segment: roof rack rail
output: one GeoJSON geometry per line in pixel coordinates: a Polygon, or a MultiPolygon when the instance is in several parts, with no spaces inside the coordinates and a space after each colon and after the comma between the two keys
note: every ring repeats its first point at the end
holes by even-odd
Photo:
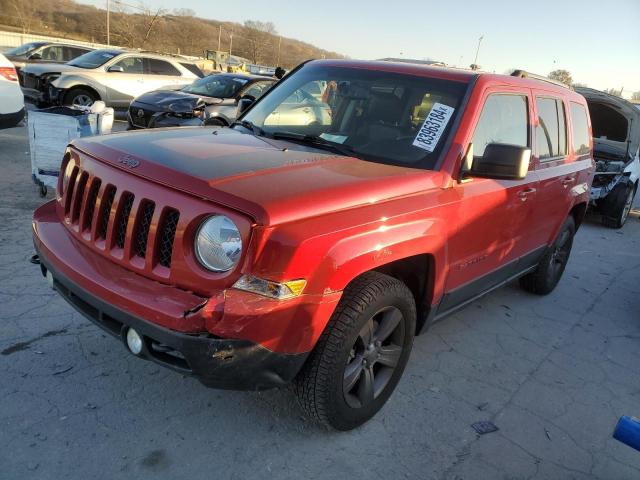
{"type": "Polygon", "coordinates": [[[538,80],[542,81],[573,90],[572,87],[562,82],[548,78],[548,77],[531,73],[520,69],[515,69],[511,74],[511,76],[522,78],[529,78],[538,80]]]}

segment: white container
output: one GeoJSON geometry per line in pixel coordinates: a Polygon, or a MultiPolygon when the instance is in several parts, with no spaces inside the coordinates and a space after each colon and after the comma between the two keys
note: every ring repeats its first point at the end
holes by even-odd
{"type": "MultiPolygon", "coordinates": [[[[41,196],[45,196],[48,187],[55,188],[57,184],[61,163],[66,147],[73,139],[81,137],[99,134],[98,114],[90,114],[66,107],[54,107],[47,109],[28,112],[28,127],[32,174],[33,181],[39,186],[41,196]]],[[[104,119],[108,124],[108,115],[104,119]]],[[[111,114],[111,124],[114,119],[111,114]]],[[[109,132],[112,126],[108,125],[109,132]]]]}

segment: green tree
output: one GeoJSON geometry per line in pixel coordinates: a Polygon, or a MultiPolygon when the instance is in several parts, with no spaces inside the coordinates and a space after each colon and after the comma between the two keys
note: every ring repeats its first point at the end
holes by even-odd
{"type": "Polygon", "coordinates": [[[558,69],[549,73],[548,78],[561,82],[568,86],[572,85],[573,81],[572,77],[569,71],[564,69],[558,69]]]}

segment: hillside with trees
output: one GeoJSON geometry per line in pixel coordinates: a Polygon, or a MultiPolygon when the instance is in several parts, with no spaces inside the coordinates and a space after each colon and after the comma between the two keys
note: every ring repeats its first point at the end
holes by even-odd
{"type": "Polygon", "coordinates": [[[342,58],[340,54],[324,50],[298,40],[281,37],[273,23],[260,21],[247,21],[243,24],[199,18],[191,9],[179,9],[168,11],[137,3],[133,0],[126,4],[117,0],[111,0],[109,39],[107,39],[106,10],[68,0],[0,0],[0,28],[27,33],[58,36],[65,38],[111,44],[125,47],[188,55],[203,56],[205,50],[223,50],[248,59],[254,63],[283,66],[290,69],[304,60],[315,58],[342,58]]]}

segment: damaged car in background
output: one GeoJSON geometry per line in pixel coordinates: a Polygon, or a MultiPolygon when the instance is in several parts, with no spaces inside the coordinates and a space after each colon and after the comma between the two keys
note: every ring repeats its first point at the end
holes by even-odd
{"type": "Polygon", "coordinates": [[[92,51],[65,64],[49,64],[27,65],[22,72],[22,86],[25,97],[36,103],[75,106],[89,106],[99,99],[110,107],[128,107],[132,99],[146,92],[168,87],[179,87],[188,85],[204,75],[193,62],[183,57],[154,54],[147,52],[111,48],[92,51]]]}
{"type": "Polygon", "coordinates": [[[582,87],[575,90],[587,99],[592,124],[593,152],[596,163],[596,171],[590,194],[591,205],[602,215],[603,225],[613,228],[621,228],[628,218],[638,186],[640,175],[640,111],[631,103],[621,98],[596,90],[582,87]]]}
{"type": "Polygon", "coordinates": [[[227,126],[234,122],[238,111],[238,104],[241,98],[247,98],[254,101],[261,97],[275,82],[275,78],[257,75],[221,73],[202,78],[187,86],[148,92],[134,99],[129,106],[128,116],[129,128],[144,128],[211,125],[227,126]]]}

